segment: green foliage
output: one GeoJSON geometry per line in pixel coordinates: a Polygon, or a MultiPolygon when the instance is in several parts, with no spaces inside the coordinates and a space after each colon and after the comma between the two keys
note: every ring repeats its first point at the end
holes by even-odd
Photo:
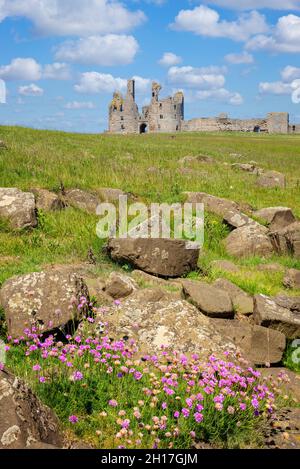
{"type": "Polygon", "coordinates": [[[283,361],[284,366],[292,370],[293,371],[300,373],[300,341],[290,341],[288,342],[283,361]]]}

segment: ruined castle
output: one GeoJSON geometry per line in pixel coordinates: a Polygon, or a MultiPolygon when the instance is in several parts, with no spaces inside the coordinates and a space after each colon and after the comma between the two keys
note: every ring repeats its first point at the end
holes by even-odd
{"type": "Polygon", "coordinates": [[[130,134],[168,132],[172,133],[186,131],[220,132],[229,131],[278,133],[282,134],[293,133],[300,133],[300,125],[290,125],[289,120],[289,114],[284,112],[273,112],[268,114],[266,118],[240,119],[231,119],[225,113],[215,118],[197,118],[186,121],[184,118],[184,96],[182,92],[178,92],[173,96],[162,99],[160,99],[159,94],[161,87],[158,83],[152,82],[152,95],[150,104],[142,108],[141,114],[135,101],[135,80],[128,80],[127,89],[127,93],[125,97],[117,90],[114,94],[113,99],[109,107],[109,133],[130,134]]]}

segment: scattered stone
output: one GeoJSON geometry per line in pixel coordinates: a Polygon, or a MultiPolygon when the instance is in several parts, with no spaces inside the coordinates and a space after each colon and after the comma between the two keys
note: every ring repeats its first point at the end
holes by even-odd
{"type": "Polygon", "coordinates": [[[124,298],[128,296],[134,292],[138,287],[135,281],[129,277],[123,274],[115,272],[112,272],[109,277],[105,285],[105,292],[113,298],[116,299],[124,298]]]}
{"type": "Polygon", "coordinates": [[[300,258],[300,222],[296,222],[291,224],[286,227],[270,233],[270,238],[275,251],[279,254],[291,255],[297,258],[300,258]]]}
{"type": "Polygon", "coordinates": [[[279,363],[282,359],[286,344],[285,336],[281,332],[272,330],[256,325],[252,325],[247,322],[236,320],[231,320],[215,319],[213,323],[222,336],[226,336],[235,343],[236,346],[240,349],[243,356],[256,365],[275,364],[279,363]]]}
{"type": "Polygon", "coordinates": [[[278,330],[284,334],[287,338],[292,339],[300,337],[300,311],[293,311],[286,306],[293,306],[293,299],[284,299],[283,297],[281,303],[279,298],[274,298],[263,295],[256,295],[254,298],[254,310],[253,317],[255,324],[261,325],[267,327],[278,330]]]}
{"type": "Polygon", "coordinates": [[[230,227],[234,229],[242,227],[246,225],[251,225],[249,224],[255,225],[257,224],[253,219],[244,214],[237,210],[229,210],[228,212],[223,215],[223,221],[229,225],[230,227]]]}
{"type": "Polygon", "coordinates": [[[58,420],[54,414],[48,407],[44,406],[23,381],[22,381],[5,371],[0,371],[0,449],[42,449],[61,448],[63,443],[59,430],[58,420]]]}
{"type": "Polygon", "coordinates": [[[186,196],[187,202],[194,203],[203,203],[206,210],[224,218],[227,214],[227,213],[231,211],[235,213],[239,211],[239,207],[237,203],[233,201],[227,199],[216,197],[212,195],[206,193],[200,192],[185,192],[184,195],[186,196]]]}
{"type": "Polygon", "coordinates": [[[216,270],[218,270],[226,272],[236,273],[240,271],[239,267],[237,265],[230,261],[224,260],[216,260],[211,263],[211,267],[216,270]]]}
{"type": "Polygon", "coordinates": [[[237,169],[257,175],[261,175],[264,171],[262,168],[258,167],[256,163],[255,162],[252,162],[248,163],[235,163],[230,166],[234,169],[237,169]]]}
{"type": "Polygon", "coordinates": [[[300,270],[296,269],[289,269],[286,273],[286,274],[283,281],[283,285],[287,288],[295,288],[300,289],[300,270]]]}
{"type": "Polygon", "coordinates": [[[204,314],[213,318],[234,318],[234,311],[231,299],[228,293],[221,289],[203,282],[195,281],[185,280],[182,282],[183,288],[183,292],[186,298],[204,314]]]}
{"type": "Polygon", "coordinates": [[[7,146],[3,140],[0,140],[0,149],[7,149],[7,146]]]}
{"type": "Polygon", "coordinates": [[[175,293],[176,292],[181,292],[182,290],[181,279],[177,280],[168,280],[148,274],[140,270],[134,270],[131,274],[132,278],[139,284],[143,287],[146,286],[158,287],[171,290],[175,293]]]}
{"type": "Polygon", "coordinates": [[[96,214],[96,210],[99,203],[99,199],[96,195],[89,192],[78,189],[74,189],[66,191],[66,200],[68,204],[74,207],[87,212],[96,214]]]}
{"type": "Polygon", "coordinates": [[[227,251],[230,255],[238,257],[255,256],[270,256],[273,252],[273,247],[269,237],[267,228],[258,224],[249,224],[236,229],[224,240],[224,244],[227,251]]]}
{"type": "Polygon", "coordinates": [[[231,299],[235,309],[239,314],[249,315],[253,314],[253,310],[254,306],[253,297],[252,297],[236,285],[228,280],[222,278],[215,281],[213,285],[218,288],[228,293],[231,299]]]}
{"type": "Polygon", "coordinates": [[[85,282],[75,273],[71,273],[67,270],[61,267],[52,270],[18,276],[10,279],[4,283],[0,291],[0,303],[5,312],[8,334],[14,338],[18,338],[24,335],[24,330],[34,325],[38,325],[41,332],[45,333],[51,331],[58,332],[73,328],[74,324],[80,319],[81,314],[76,307],[80,302],[80,297],[84,296],[89,300],[89,294],[85,282]],[[69,308],[71,304],[75,305],[73,309],[69,308]]]}
{"type": "MultiPolygon", "coordinates": [[[[204,315],[193,305],[182,299],[174,298],[162,291],[145,289],[137,291],[122,302],[120,307],[113,306],[105,315],[105,319],[108,323],[111,335],[116,337],[128,336],[133,338],[137,341],[141,354],[157,353],[163,345],[183,353],[198,353],[204,360],[212,353],[221,356],[225,350],[235,352],[236,348],[232,342],[217,331],[213,321],[204,315]]],[[[100,322],[104,319],[100,317],[100,322]]]]}
{"type": "Polygon", "coordinates": [[[111,188],[100,188],[98,192],[101,200],[104,202],[114,203],[119,201],[119,197],[124,195],[128,195],[126,193],[119,189],[111,188]]]}
{"type": "Polygon", "coordinates": [[[280,264],[276,263],[270,263],[266,264],[259,264],[255,267],[257,271],[272,273],[282,273],[285,271],[285,267],[280,264]]]}
{"type": "Polygon", "coordinates": [[[36,208],[39,210],[48,211],[52,211],[61,210],[65,208],[66,204],[61,197],[56,194],[45,189],[32,189],[32,193],[35,195],[36,201],[36,208]]]}
{"type": "Polygon", "coordinates": [[[183,165],[194,163],[199,163],[197,162],[203,163],[207,163],[211,164],[215,163],[215,159],[213,157],[205,155],[199,155],[195,156],[186,156],[178,161],[180,162],[179,163],[183,165]]]}
{"type": "Polygon", "coordinates": [[[113,301],[113,298],[110,296],[104,291],[105,287],[105,283],[104,279],[87,274],[86,274],[84,275],[83,276],[84,282],[86,283],[89,293],[91,299],[95,299],[97,303],[97,305],[102,306],[110,305],[113,301]]]}
{"type": "Polygon", "coordinates": [[[12,228],[16,229],[33,228],[37,226],[37,222],[35,206],[35,199],[33,194],[28,192],[23,192],[15,188],[0,188],[0,217],[8,220],[12,228]]]}
{"type": "Polygon", "coordinates": [[[252,214],[256,217],[260,219],[269,225],[273,222],[274,217],[279,213],[288,213],[290,217],[292,214],[293,220],[295,222],[295,218],[293,214],[291,209],[287,207],[267,207],[269,208],[264,208],[256,211],[252,214]]]}
{"type": "Polygon", "coordinates": [[[166,277],[180,277],[192,271],[197,269],[197,264],[200,250],[198,244],[180,240],[157,238],[137,238],[117,239],[111,238],[108,242],[107,247],[107,251],[110,257],[115,261],[122,263],[128,263],[139,269],[151,274],[166,277]]]}
{"type": "Polygon", "coordinates": [[[266,188],[276,188],[276,187],[284,189],[286,186],[286,180],[285,176],[281,173],[276,171],[266,171],[258,178],[257,183],[258,186],[266,188]]]}

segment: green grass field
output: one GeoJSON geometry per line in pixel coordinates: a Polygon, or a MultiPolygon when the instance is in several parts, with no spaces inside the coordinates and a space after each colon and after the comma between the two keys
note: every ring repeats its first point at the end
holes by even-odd
{"type": "MultiPolygon", "coordinates": [[[[58,191],[62,182],[66,188],[78,188],[97,191],[100,187],[114,187],[133,193],[146,202],[181,202],[183,191],[202,191],[248,204],[257,209],[270,206],[290,206],[296,215],[300,217],[300,136],[274,136],[259,134],[217,134],[193,133],[132,136],[71,134],[60,132],[43,131],[14,127],[0,127],[0,139],[6,143],[7,149],[0,148],[0,187],[16,187],[26,190],[37,187],[58,191]],[[256,176],[232,169],[230,163],[255,161],[263,168],[283,172],[287,178],[287,186],[285,190],[257,188],[256,176]],[[194,170],[184,174],[180,171],[181,165],[177,162],[186,155],[210,155],[215,158],[216,164],[194,163],[188,167],[194,170]]],[[[40,269],[50,263],[62,263],[86,261],[88,249],[92,248],[98,259],[100,268],[109,262],[101,252],[102,241],[97,238],[95,231],[97,218],[78,210],[69,208],[65,211],[39,214],[39,228],[32,231],[12,233],[5,222],[0,222],[0,284],[11,276],[40,269]]],[[[250,293],[274,294],[284,290],[282,286],[282,273],[266,273],[256,271],[256,264],[264,262],[257,257],[237,262],[243,267],[238,274],[225,274],[250,293]]],[[[219,219],[212,216],[206,216],[205,247],[199,263],[203,275],[212,280],[221,273],[210,270],[211,260],[229,259],[219,242],[229,233],[219,219]]],[[[300,268],[299,260],[275,257],[268,262],[277,261],[285,266],[300,268]]]]}

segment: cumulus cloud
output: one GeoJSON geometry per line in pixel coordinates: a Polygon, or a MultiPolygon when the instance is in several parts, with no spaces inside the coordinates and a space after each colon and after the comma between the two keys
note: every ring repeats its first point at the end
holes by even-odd
{"type": "Polygon", "coordinates": [[[60,45],[57,50],[55,56],[56,60],[63,60],[69,62],[84,64],[104,66],[125,65],[132,62],[137,52],[139,47],[137,42],[133,36],[109,34],[104,36],[91,36],[72,41],[67,41],[60,45]]]}
{"type": "Polygon", "coordinates": [[[190,66],[178,67],[174,66],[169,69],[168,74],[168,80],[170,84],[179,86],[184,87],[202,89],[214,89],[221,88],[225,84],[224,69],[219,67],[209,67],[195,68],[190,66]]]}
{"type": "Polygon", "coordinates": [[[254,61],[253,55],[245,51],[241,53],[235,53],[227,54],[225,57],[226,62],[230,63],[231,64],[252,64],[254,61]]]}
{"type": "Polygon", "coordinates": [[[48,64],[44,66],[42,76],[43,79],[60,80],[67,80],[71,79],[71,70],[69,65],[65,63],[62,63],[56,62],[52,64],[48,64]]]}
{"type": "Polygon", "coordinates": [[[294,53],[300,52],[300,17],[292,14],[281,17],[269,35],[259,34],[250,39],[246,45],[247,50],[266,50],[271,52],[294,53]]]}
{"type": "Polygon", "coordinates": [[[89,102],[85,102],[74,101],[66,103],[65,108],[65,109],[72,110],[92,109],[95,109],[95,104],[90,101],[89,102]]]}
{"type": "Polygon", "coordinates": [[[16,58],[11,61],[11,63],[7,65],[0,66],[0,78],[8,81],[13,80],[26,80],[35,81],[41,79],[42,75],[42,69],[40,65],[32,58],[16,58]]]}
{"type": "Polygon", "coordinates": [[[182,58],[171,52],[165,52],[161,58],[158,63],[162,66],[169,67],[177,65],[181,63],[182,62],[182,58]]]}
{"type": "Polygon", "coordinates": [[[259,85],[259,92],[262,94],[285,95],[289,95],[292,92],[292,88],[290,83],[284,83],[280,81],[275,81],[277,82],[261,82],[259,85]]]}
{"type": "Polygon", "coordinates": [[[6,102],[6,85],[4,81],[0,79],[0,104],[5,104],[6,102]]]}
{"type": "Polygon", "coordinates": [[[36,96],[41,96],[44,94],[44,90],[36,85],[34,84],[30,84],[32,85],[20,86],[19,89],[19,94],[26,96],[33,96],[38,97],[36,96]]]}
{"type": "Polygon", "coordinates": [[[226,8],[237,10],[262,9],[267,8],[265,9],[281,10],[300,9],[300,0],[285,0],[284,2],[281,0],[205,0],[205,4],[206,3],[217,5],[226,8]]]}
{"type": "Polygon", "coordinates": [[[286,82],[290,82],[296,79],[300,79],[300,68],[298,67],[290,66],[286,66],[281,72],[281,76],[283,81],[286,82]]]}
{"type": "MultiPolygon", "coordinates": [[[[94,71],[92,72],[88,72],[81,74],[80,80],[78,84],[76,84],[74,88],[76,92],[80,93],[89,94],[97,94],[103,92],[108,93],[112,93],[116,90],[125,91],[127,87],[127,79],[118,77],[115,77],[110,74],[99,73],[94,71]]],[[[146,79],[138,76],[134,76],[136,83],[136,90],[141,93],[146,91],[150,87],[151,81],[150,79],[146,79]]]]}
{"type": "Polygon", "coordinates": [[[281,72],[282,81],[268,82],[261,82],[259,85],[259,93],[263,95],[267,94],[276,95],[290,95],[292,102],[296,104],[300,103],[300,68],[295,67],[291,66],[286,66],[281,72]]]}
{"type": "Polygon", "coordinates": [[[174,29],[180,31],[187,31],[202,36],[220,38],[228,38],[237,41],[245,41],[255,34],[259,34],[267,32],[269,29],[264,16],[256,11],[252,11],[248,13],[241,14],[236,21],[232,21],[222,20],[218,12],[204,5],[200,5],[192,10],[181,10],[175,19],[175,22],[170,26],[174,29]]]}
{"type": "Polygon", "coordinates": [[[9,17],[25,17],[33,23],[36,31],[40,34],[45,35],[55,35],[66,36],[70,35],[81,36],[96,34],[121,33],[128,31],[145,21],[145,16],[143,12],[139,11],[131,11],[121,2],[117,0],[28,0],[0,0],[0,22],[9,17]]]}
{"type": "Polygon", "coordinates": [[[221,89],[213,90],[205,90],[199,91],[196,93],[196,97],[201,100],[205,100],[210,99],[222,102],[226,104],[236,105],[240,105],[243,104],[243,97],[238,93],[231,92],[224,88],[219,88],[221,89]]]}

